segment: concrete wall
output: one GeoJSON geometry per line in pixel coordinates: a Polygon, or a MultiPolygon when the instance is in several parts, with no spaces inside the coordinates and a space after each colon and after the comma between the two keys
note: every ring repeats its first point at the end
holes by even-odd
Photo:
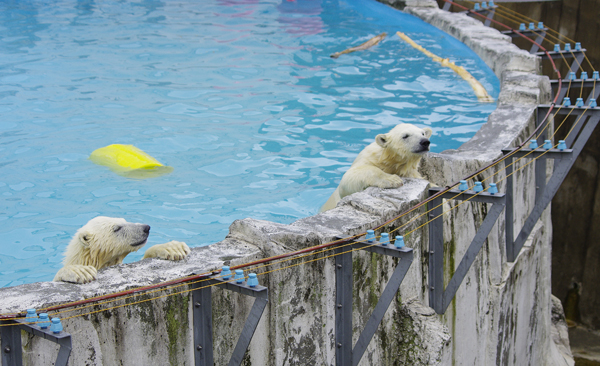
{"type": "MultiPolygon", "coordinates": [[[[552,291],[563,303],[567,317],[572,321],[579,322],[595,330],[600,330],[600,289],[597,285],[600,279],[600,226],[595,224],[600,221],[600,130],[597,129],[592,135],[553,200],[552,223],[554,229],[552,267],[552,291]]],[[[582,64],[582,69],[590,74],[600,63],[600,49],[597,45],[597,37],[600,26],[597,10],[600,6],[600,0],[583,1],[577,0],[563,0],[561,1],[514,3],[505,3],[501,5],[532,19],[543,21],[546,26],[557,31],[563,36],[559,39],[548,36],[542,46],[552,50],[555,43],[569,42],[573,48],[573,41],[580,42],[586,50],[586,59],[582,64]]],[[[561,76],[566,77],[571,62],[568,58],[567,62],[556,60],[561,76]]],[[[512,27],[518,27],[518,23],[509,18],[498,16],[495,18],[512,27]]],[[[553,74],[550,62],[544,65],[544,71],[548,76],[553,74]]],[[[557,138],[562,138],[562,134],[558,133],[557,138]]],[[[584,91],[584,98],[589,91],[584,91]]]]}
{"type": "MultiPolygon", "coordinates": [[[[409,222],[421,209],[387,226],[382,231],[388,231],[406,223],[404,231],[417,229],[406,237],[406,245],[414,249],[414,261],[360,365],[571,365],[567,347],[562,356],[552,339],[550,281],[551,229],[549,212],[545,212],[515,263],[507,263],[503,236],[504,220],[500,217],[445,315],[436,315],[428,306],[428,232],[424,216],[409,222]]],[[[331,241],[338,235],[352,235],[382,224],[426,198],[428,181],[408,179],[402,188],[385,190],[371,188],[343,199],[335,209],[285,225],[250,219],[235,221],[226,240],[204,248],[194,248],[189,258],[178,264],[154,259],[100,270],[98,281],[89,284],[40,283],[0,289],[0,313],[48,306],[119,291],[218,268],[225,264],[235,265],[331,241]]],[[[496,110],[475,137],[458,149],[440,154],[431,154],[423,161],[423,173],[441,187],[455,181],[498,158],[502,148],[520,143],[532,131],[534,106],[550,99],[548,79],[537,75],[540,61],[510,44],[509,39],[465,16],[443,12],[431,1],[407,1],[405,11],[418,16],[458,38],[476,51],[494,70],[503,83],[496,110]]],[[[69,365],[192,365],[194,348],[190,323],[192,311],[189,291],[183,286],[163,292],[147,294],[57,314],[64,319],[65,330],[73,334],[74,346],[69,365]]],[[[269,303],[244,360],[244,365],[333,365],[335,360],[334,336],[335,282],[333,259],[325,252],[301,260],[321,259],[293,267],[300,259],[253,269],[259,273],[270,272],[259,277],[261,283],[269,288],[269,303]]],[[[355,341],[395,265],[394,260],[360,252],[353,255],[354,284],[353,335],[355,341]]],[[[213,289],[213,309],[216,365],[226,364],[251,304],[251,300],[217,289],[213,289]]],[[[446,282],[458,264],[488,209],[487,205],[467,203],[446,215],[444,233],[446,282]]],[[[515,225],[521,225],[533,203],[532,166],[515,173],[516,214],[515,225]]],[[[24,352],[27,365],[50,365],[58,350],[45,340],[24,336],[24,352]]],[[[481,176],[486,177],[496,172],[500,191],[505,190],[501,163],[481,176]]]]}

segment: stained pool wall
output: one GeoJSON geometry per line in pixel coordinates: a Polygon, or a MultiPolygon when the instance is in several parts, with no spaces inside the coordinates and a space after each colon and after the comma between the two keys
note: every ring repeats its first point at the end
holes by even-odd
{"type": "MultiPolygon", "coordinates": [[[[551,226],[547,209],[514,264],[507,262],[503,237],[504,219],[499,219],[445,314],[439,317],[428,306],[428,232],[425,215],[409,223],[403,231],[416,230],[406,238],[406,244],[414,249],[414,261],[397,295],[359,365],[541,365],[570,364],[568,348],[557,346],[552,337],[550,282],[551,226]]],[[[47,282],[0,289],[0,312],[22,311],[27,308],[38,308],[105,294],[219,268],[225,263],[234,265],[331,241],[338,235],[352,235],[382,224],[427,197],[428,181],[408,179],[402,188],[386,190],[371,188],[346,198],[335,209],[285,225],[250,219],[235,221],[226,240],[207,247],[195,248],[185,262],[173,263],[154,259],[100,270],[98,281],[85,285],[47,282]]],[[[458,150],[429,155],[422,163],[423,173],[440,186],[451,183],[488,164],[501,155],[500,149],[521,143],[533,130],[535,105],[549,101],[550,89],[547,77],[539,76],[539,60],[512,45],[509,38],[465,16],[440,11],[434,1],[406,1],[405,10],[448,32],[472,48],[494,71],[503,83],[497,109],[478,133],[458,150]]],[[[72,333],[74,346],[69,365],[194,365],[194,349],[191,325],[192,303],[186,286],[168,291],[131,298],[61,314],[66,331],[72,333]],[[134,303],[157,295],[161,298],[146,302],[134,303]],[[183,292],[166,298],[162,295],[183,292]]],[[[285,262],[255,271],[273,271],[259,278],[261,283],[269,288],[269,301],[244,360],[244,365],[335,365],[334,335],[335,283],[333,259],[329,258],[283,269],[296,262],[285,262]]],[[[394,260],[367,253],[356,253],[353,259],[354,279],[353,336],[355,341],[395,265],[394,260]]],[[[215,363],[225,365],[251,306],[251,299],[214,288],[213,303],[215,363]]],[[[445,251],[444,271],[447,277],[454,271],[488,209],[482,204],[465,204],[447,215],[444,229],[445,251]]],[[[533,169],[527,167],[515,174],[515,224],[520,227],[534,202],[533,169]]],[[[58,349],[49,342],[24,335],[24,358],[27,365],[51,365],[58,349]]],[[[496,173],[500,191],[504,191],[502,163],[483,173],[481,179],[496,173]]],[[[387,226],[385,232],[408,222],[412,215],[387,226]]]]}

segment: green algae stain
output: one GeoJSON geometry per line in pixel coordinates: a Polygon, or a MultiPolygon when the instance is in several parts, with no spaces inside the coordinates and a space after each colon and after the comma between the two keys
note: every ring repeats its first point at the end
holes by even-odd
{"type": "Polygon", "coordinates": [[[179,345],[187,339],[188,326],[189,322],[188,315],[188,307],[189,297],[185,295],[175,295],[167,297],[165,305],[166,309],[165,315],[166,319],[166,328],[169,341],[168,349],[169,351],[169,362],[172,366],[176,366],[180,364],[179,356],[185,354],[184,350],[179,349],[179,345]]]}

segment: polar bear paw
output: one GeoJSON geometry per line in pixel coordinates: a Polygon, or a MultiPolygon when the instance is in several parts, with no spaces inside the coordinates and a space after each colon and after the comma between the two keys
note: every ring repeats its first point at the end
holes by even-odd
{"type": "Polygon", "coordinates": [[[403,181],[399,176],[391,174],[386,175],[388,176],[383,177],[377,181],[376,186],[380,188],[397,188],[402,186],[403,185],[403,181]]]}
{"type": "Polygon", "coordinates": [[[59,281],[75,283],[82,284],[90,282],[96,279],[97,274],[97,270],[95,267],[87,265],[67,265],[59,270],[55,276],[54,281],[59,281]]]}
{"type": "Polygon", "coordinates": [[[189,248],[184,242],[174,241],[167,242],[169,243],[155,245],[146,250],[145,254],[143,258],[157,258],[176,261],[184,259],[190,252],[189,248]]]}

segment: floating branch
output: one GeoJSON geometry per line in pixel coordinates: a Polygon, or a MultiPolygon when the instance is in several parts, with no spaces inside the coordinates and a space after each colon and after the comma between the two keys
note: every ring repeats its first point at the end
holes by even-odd
{"type": "Polygon", "coordinates": [[[416,43],[402,32],[397,32],[396,34],[405,41],[418,50],[422,52],[443,66],[451,68],[454,71],[471,85],[479,102],[493,102],[493,99],[487,92],[480,82],[461,66],[456,65],[447,58],[444,59],[430,52],[416,43]]]}
{"type": "Polygon", "coordinates": [[[358,46],[346,49],[346,50],[339,52],[333,53],[335,54],[330,55],[331,58],[338,58],[340,55],[362,50],[365,50],[371,47],[376,45],[388,35],[384,32],[372,38],[358,46]]]}

